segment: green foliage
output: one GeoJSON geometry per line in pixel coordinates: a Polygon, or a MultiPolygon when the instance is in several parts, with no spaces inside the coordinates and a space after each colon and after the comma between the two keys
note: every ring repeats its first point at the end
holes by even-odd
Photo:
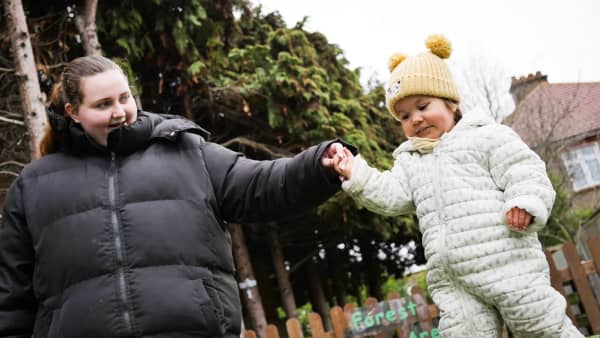
{"type": "MultiPolygon", "coordinates": [[[[297,307],[297,318],[300,323],[303,332],[305,337],[310,337],[309,315],[313,310],[311,303],[305,303],[304,305],[297,307]]],[[[285,312],[280,306],[277,310],[279,319],[284,320],[287,318],[285,312]]]]}
{"type": "Polygon", "coordinates": [[[402,288],[402,283],[393,276],[388,276],[387,278],[382,285],[382,294],[385,295],[389,294],[389,293],[393,292],[397,293],[401,295],[406,294],[406,293],[403,287],[402,288]]]}
{"type": "Polygon", "coordinates": [[[572,208],[571,203],[572,199],[570,191],[563,184],[568,183],[562,175],[550,173],[550,178],[556,193],[555,202],[550,216],[546,226],[538,235],[544,247],[551,246],[564,243],[569,241],[574,242],[575,236],[580,228],[592,215],[594,210],[590,208],[572,208]]]}
{"type": "Polygon", "coordinates": [[[122,58],[113,58],[112,60],[120,66],[123,70],[126,76],[133,95],[140,95],[141,93],[141,87],[138,82],[132,69],[130,63],[126,60],[122,58]]]}
{"type": "Polygon", "coordinates": [[[200,31],[203,25],[203,21],[207,19],[207,12],[199,0],[189,0],[182,3],[175,1],[158,0],[151,2],[121,1],[117,3],[110,3],[107,8],[103,8],[102,15],[98,15],[97,20],[98,29],[100,37],[115,37],[117,46],[121,48],[122,54],[134,60],[141,60],[148,51],[153,52],[160,48],[170,49],[174,47],[179,54],[191,59],[199,54],[197,47],[192,38],[200,31]]]}
{"type": "Polygon", "coordinates": [[[426,279],[427,271],[422,271],[409,275],[405,276],[399,280],[393,276],[389,276],[383,284],[382,289],[383,294],[386,295],[390,292],[395,292],[399,293],[401,297],[409,296],[408,295],[409,288],[413,286],[417,286],[423,290],[426,297],[429,303],[433,303],[429,293],[427,286],[427,281],[426,279]]]}

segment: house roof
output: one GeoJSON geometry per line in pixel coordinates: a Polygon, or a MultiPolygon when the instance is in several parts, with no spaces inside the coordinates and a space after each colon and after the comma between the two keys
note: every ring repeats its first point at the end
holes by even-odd
{"type": "Polygon", "coordinates": [[[512,127],[523,139],[529,146],[535,146],[543,142],[549,142],[563,141],[579,135],[591,134],[596,131],[600,131],[600,82],[586,83],[553,83],[543,82],[538,85],[518,103],[513,113],[504,119],[504,123],[512,127]]]}

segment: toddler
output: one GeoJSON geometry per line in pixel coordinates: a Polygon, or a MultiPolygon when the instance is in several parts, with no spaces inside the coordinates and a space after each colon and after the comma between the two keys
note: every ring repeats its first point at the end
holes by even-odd
{"type": "Polygon", "coordinates": [[[503,321],[517,337],[583,337],[565,314],[565,298],[550,286],[548,265],[536,233],[545,226],[554,201],[555,193],[546,172],[545,164],[509,127],[496,123],[490,116],[474,111],[463,116],[459,108],[459,94],[444,59],[450,57],[451,45],[442,35],[431,35],[426,42],[429,51],[413,56],[395,55],[390,62],[391,75],[386,90],[386,105],[395,118],[399,120],[408,139],[393,152],[394,165],[391,170],[382,172],[369,166],[360,155],[355,157],[347,150],[343,159],[336,161],[336,169],[344,181],[341,187],[359,204],[376,213],[392,216],[416,210],[427,262],[427,280],[431,295],[441,312],[440,328],[441,336],[447,338],[501,337],[503,321]]]}

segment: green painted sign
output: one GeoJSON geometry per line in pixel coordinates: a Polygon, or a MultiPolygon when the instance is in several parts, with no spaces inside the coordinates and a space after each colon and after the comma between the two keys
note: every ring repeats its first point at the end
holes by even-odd
{"type": "Polygon", "coordinates": [[[417,311],[417,305],[408,297],[401,299],[397,299],[380,302],[374,306],[357,308],[349,314],[349,323],[348,328],[345,333],[346,337],[359,337],[385,331],[392,331],[399,327],[408,327],[410,330],[409,338],[439,338],[439,334],[438,329],[434,327],[432,330],[421,330],[418,324],[417,311]]]}

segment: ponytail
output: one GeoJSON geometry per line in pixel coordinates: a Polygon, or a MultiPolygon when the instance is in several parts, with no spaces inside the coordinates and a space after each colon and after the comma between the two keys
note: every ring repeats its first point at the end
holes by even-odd
{"type": "Polygon", "coordinates": [[[47,125],[39,145],[41,156],[44,156],[56,152],[59,145],[59,139],[54,130],[52,121],[55,115],[66,117],[64,109],[65,103],[63,99],[64,96],[62,92],[62,82],[58,82],[53,88],[50,107],[47,108],[48,118],[50,123],[47,125]]]}

